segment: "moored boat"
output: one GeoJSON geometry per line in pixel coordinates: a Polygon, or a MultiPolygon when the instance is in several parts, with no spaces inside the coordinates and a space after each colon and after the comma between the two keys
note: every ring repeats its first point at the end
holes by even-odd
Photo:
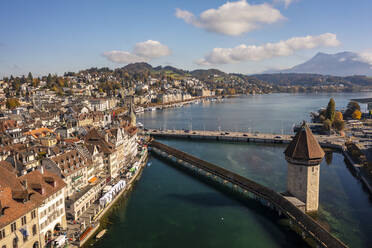
{"type": "Polygon", "coordinates": [[[107,230],[105,229],[103,229],[103,230],[99,232],[96,236],[96,239],[99,239],[103,237],[107,230]]]}

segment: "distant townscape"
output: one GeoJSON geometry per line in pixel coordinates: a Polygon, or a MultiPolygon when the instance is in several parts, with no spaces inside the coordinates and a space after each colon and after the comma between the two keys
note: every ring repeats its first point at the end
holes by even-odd
{"type": "Polygon", "coordinates": [[[247,75],[232,73],[225,73],[216,69],[187,71],[170,66],[160,67],[153,67],[146,63],[134,63],[118,69],[100,68],[92,68],[76,72],[66,72],[63,76],[49,75],[34,77],[31,72],[25,76],[17,77],[9,76],[0,80],[0,96],[3,100],[0,104],[0,108],[13,107],[14,102],[9,103],[9,98],[15,98],[23,102],[31,102],[34,97],[38,103],[47,96],[64,98],[85,97],[91,98],[114,97],[124,99],[129,96],[133,97],[134,104],[144,107],[185,101],[200,97],[218,97],[242,94],[261,94],[277,92],[341,92],[364,91],[371,89],[372,78],[360,75],[342,77],[338,76],[302,73],[283,73],[247,75]]]}

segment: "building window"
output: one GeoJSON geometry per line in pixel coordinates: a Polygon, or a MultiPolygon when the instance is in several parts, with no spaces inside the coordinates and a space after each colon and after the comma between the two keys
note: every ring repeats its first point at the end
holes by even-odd
{"type": "Polygon", "coordinates": [[[18,238],[14,238],[13,241],[13,248],[18,248],[18,238]]]}
{"type": "Polygon", "coordinates": [[[37,232],[37,228],[35,224],[34,224],[32,228],[32,232],[33,236],[35,236],[37,232]]]}
{"type": "Polygon", "coordinates": [[[15,222],[11,224],[11,231],[12,233],[16,231],[16,222],[15,222]]]}
{"type": "Polygon", "coordinates": [[[6,248],[6,245],[3,245],[2,248],[6,248]]]}
{"type": "Polygon", "coordinates": [[[3,230],[0,230],[0,239],[3,239],[5,236],[5,229],[1,229],[3,230]]]}
{"type": "Polygon", "coordinates": [[[22,225],[25,225],[27,222],[26,216],[23,216],[21,220],[22,225]]]}
{"type": "Polygon", "coordinates": [[[36,212],[34,209],[31,213],[31,217],[33,220],[36,216],[36,212]]]}

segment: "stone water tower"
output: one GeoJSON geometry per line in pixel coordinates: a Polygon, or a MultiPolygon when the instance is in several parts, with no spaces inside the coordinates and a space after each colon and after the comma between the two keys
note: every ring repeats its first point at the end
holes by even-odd
{"type": "Polygon", "coordinates": [[[299,130],[287,148],[284,153],[288,164],[288,170],[287,189],[290,194],[304,203],[306,212],[318,211],[319,199],[319,182],[320,164],[325,154],[323,150],[309,128],[304,122],[299,130]]]}

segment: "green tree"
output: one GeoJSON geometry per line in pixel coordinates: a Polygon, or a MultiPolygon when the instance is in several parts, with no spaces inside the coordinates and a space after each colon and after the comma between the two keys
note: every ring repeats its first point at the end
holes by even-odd
{"type": "Polygon", "coordinates": [[[52,83],[52,77],[50,73],[49,73],[46,80],[48,86],[49,85],[52,83]]]}
{"type": "Polygon", "coordinates": [[[6,101],[6,107],[9,109],[14,109],[19,106],[20,106],[20,104],[18,100],[19,99],[13,98],[8,98],[6,101]]]}
{"type": "Polygon", "coordinates": [[[325,116],[327,120],[328,118],[331,122],[332,123],[334,121],[335,117],[335,102],[333,98],[332,97],[329,101],[326,111],[326,115],[325,116]]]}
{"type": "Polygon", "coordinates": [[[334,128],[338,131],[342,131],[343,130],[345,126],[345,122],[342,120],[340,120],[336,119],[333,123],[334,128]]]}
{"type": "Polygon", "coordinates": [[[31,72],[29,72],[27,78],[28,83],[32,83],[33,81],[33,77],[31,72]]]}
{"type": "Polygon", "coordinates": [[[332,126],[332,124],[331,120],[327,119],[323,122],[323,126],[325,130],[330,131],[332,126]]]}

